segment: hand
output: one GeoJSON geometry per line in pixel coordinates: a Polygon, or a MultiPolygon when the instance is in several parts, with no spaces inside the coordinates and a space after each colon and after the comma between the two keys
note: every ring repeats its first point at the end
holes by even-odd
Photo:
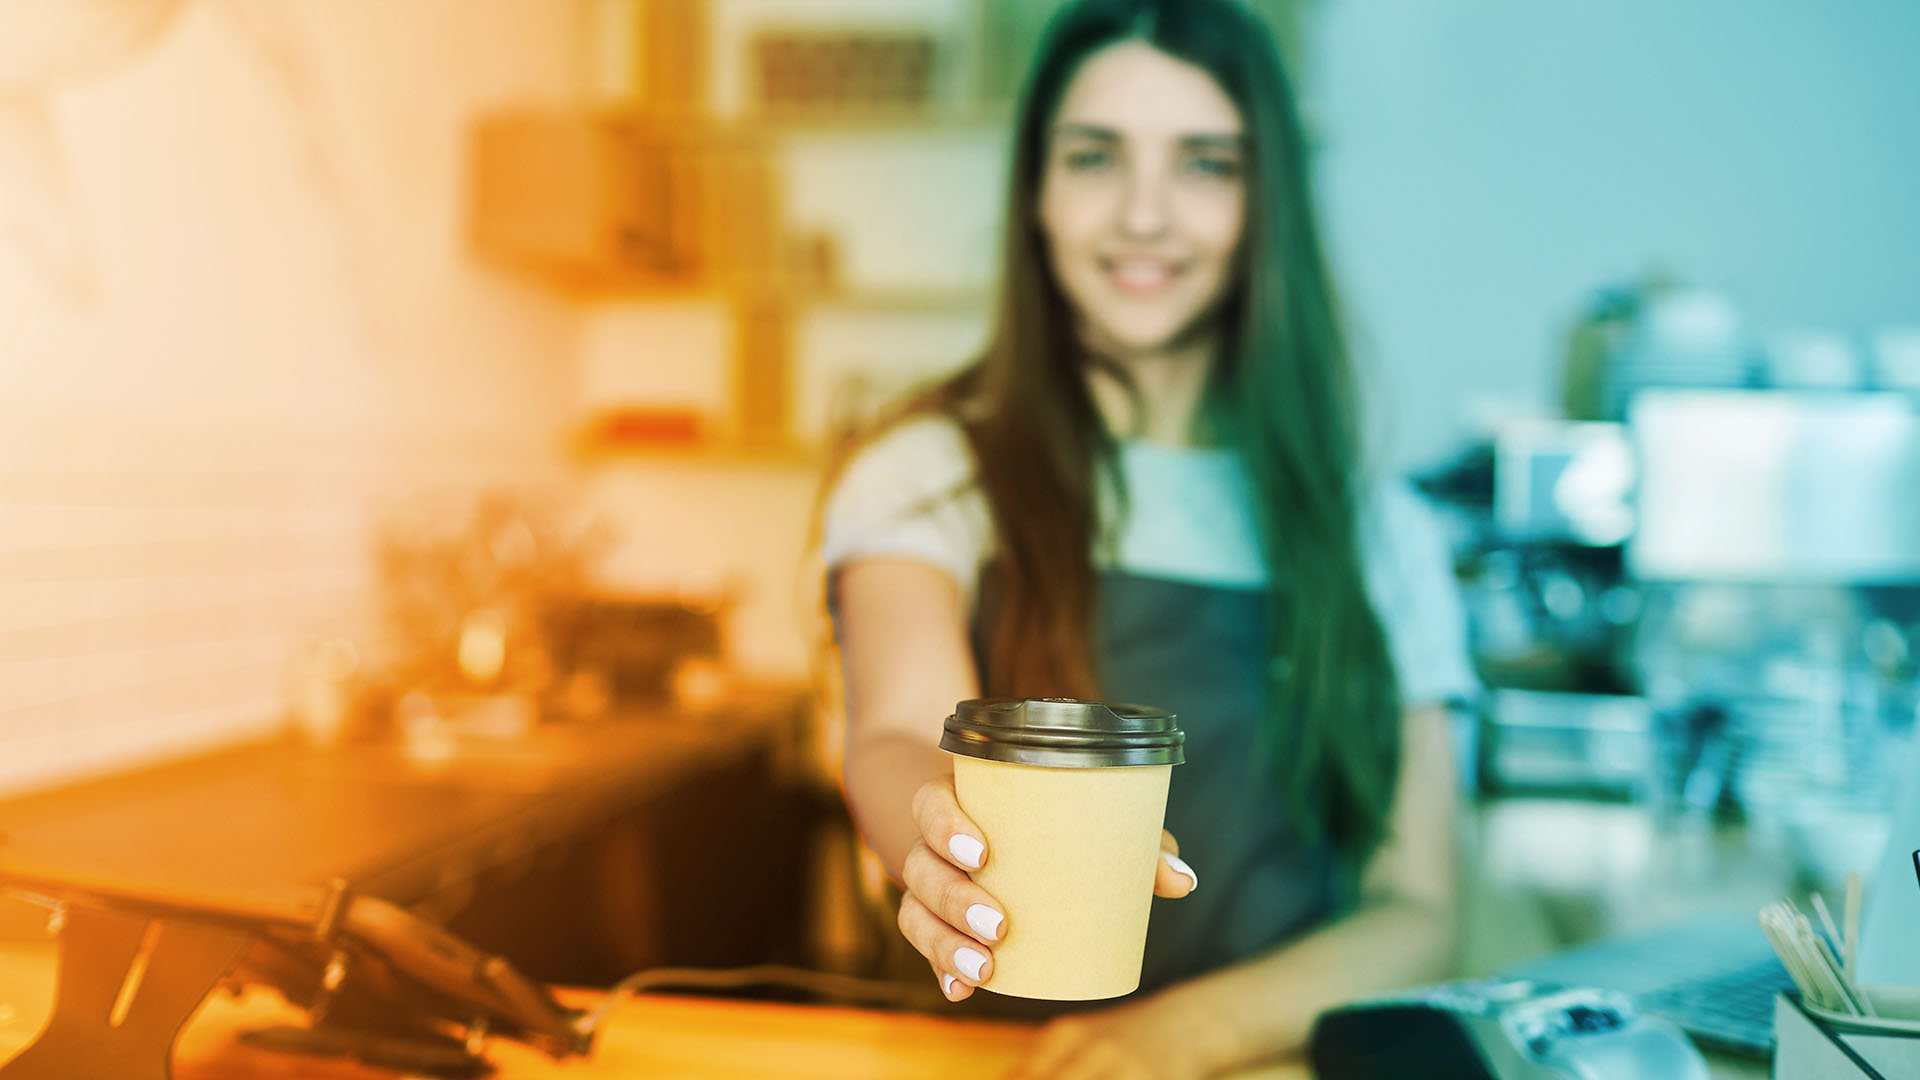
{"type": "MultiPolygon", "coordinates": [[[[994,898],[971,880],[966,871],[981,869],[989,855],[986,836],[960,809],[951,777],[942,777],[923,784],[914,794],[912,809],[920,835],[901,867],[905,890],[897,921],[904,936],[927,959],[947,998],[956,1002],[970,996],[975,987],[992,976],[992,946],[1011,931],[1004,910],[994,898]]],[[[1170,833],[1162,832],[1163,857],[1155,877],[1154,895],[1173,898],[1185,896],[1198,884],[1196,875],[1177,855],[1178,847],[1170,833]]]]}
{"type": "Polygon", "coordinates": [[[1185,1015],[1164,998],[1148,998],[1123,1006],[1066,1017],[1046,1024],[1030,1052],[1007,1076],[1009,1080],[1193,1080],[1213,1074],[1215,1066],[1196,1048],[1203,1044],[1197,1018],[1185,1015]]]}

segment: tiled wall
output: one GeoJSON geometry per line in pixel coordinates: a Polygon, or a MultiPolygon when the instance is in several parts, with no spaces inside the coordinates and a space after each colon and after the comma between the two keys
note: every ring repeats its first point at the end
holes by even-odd
{"type": "Polygon", "coordinates": [[[470,263],[461,238],[462,138],[471,111],[501,101],[573,95],[581,78],[579,6],[540,0],[494,3],[279,0],[269,5],[188,4],[147,48],[83,82],[50,85],[34,101],[45,141],[0,124],[0,224],[0,302],[0,791],[21,789],[270,729],[279,724],[289,652],[314,636],[361,633],[372,605],[371,528],[385,509],[495,485],[544,488],[560,481],[559,436],[569,416],[574,317],[558,300],[470,263]]]}

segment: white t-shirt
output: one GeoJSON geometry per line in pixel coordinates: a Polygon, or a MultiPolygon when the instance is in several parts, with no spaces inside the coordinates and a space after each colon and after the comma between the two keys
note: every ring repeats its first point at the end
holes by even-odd
{"type": "MultiPolygon", "coordinates": [[[[948,418],[931,416],[904,422],[865,447],[849,464],[829,495],[823,519],[822,557],[828,572],[860,557],[886,556],[923,561],[951,574],[971,612],[981,568],[991,557],[995,540],[985,494],[975,481],[972,451],[960,429],[948,418]]],[[[1237,453],[1223,448],[1171,448],[1123,440],[1118,455],[1130,512],[1120,521],[1111,499],[1103,499],[1102,540],[1091,554],[1095,568],[1230,589],[1262,590],[1267,582],[1249,480],[1237,453]]],[[[1472,697],[1478,685],[1468,660],[1463,613],[1444,540],[1430,508],[1402,482],[1373,486],[1360,521],[1366,588],[1382,622],[1406,705],[1430,704],[1472,697]]]]}

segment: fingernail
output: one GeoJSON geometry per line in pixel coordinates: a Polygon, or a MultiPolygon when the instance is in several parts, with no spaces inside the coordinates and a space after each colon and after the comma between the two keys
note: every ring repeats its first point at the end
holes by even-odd
{"type": "Polygon", "coordinates": [[[954,962],[968,978],[976,983],[980,981],[987,957],[978,951],[968,947],[960,947],[954,954],[954,962]]]}
{"type": "Polygon", "coordinates": [[[948,849],[962,865],[972,869],[981,868],[985,845],[979,840],[966,834],[956,834],[949,838],[948,849]]]}
{"type": "Polygon", "coordinates": [[[1003,921],[1001,913],[983,904],[973,904],[966,909],[965,920],[977,935],[988,941],[998,941],[999,929],[1003,921]]]}
{"type": "Polygon", "coordinates": [[[952,998],[954,987],[957,981],[955,976],[949,973],[941,973],[941,984],[943,992],[947,997],[952,998]]]}
{"type": "Polygon", "coordinates": [[[1169,852],[1163,852],[1163,858],[1172,869],[1188,878],[1190,882],[1189,893],[1197,889],[1197,875],[1188,864],[1176,855],[1169,852]]]}

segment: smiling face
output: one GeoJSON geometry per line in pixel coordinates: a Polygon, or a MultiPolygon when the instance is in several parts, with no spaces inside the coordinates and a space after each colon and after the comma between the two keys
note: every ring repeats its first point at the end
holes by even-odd
{"type": "Polygon", "coordinates": [[[1083,341],[1118,360],[1173,349],[1211,333],[1221,304],[1233,285],[1245,212],[1245,152],[1241,116],[1231,100],[1208,73],[1142,42],[1126,40],[1088,57],[1065,91],[1047,138],[1038,213],[1054,274],[1076,312],[1083,341]]]}

